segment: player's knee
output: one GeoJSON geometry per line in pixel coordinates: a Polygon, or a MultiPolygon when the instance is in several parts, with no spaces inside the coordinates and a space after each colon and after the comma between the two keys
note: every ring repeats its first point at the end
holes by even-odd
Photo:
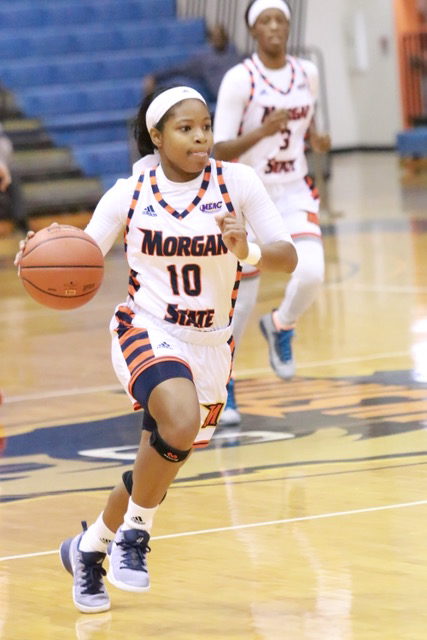
{"type": "Polygon", "coordinates": [[[189,412],[185,412],[184,415],[174,416],[173,420],[163,421],[157,422],[158,428],[158,432],[164,440],[174,447],[185,450],[190,449],[196,437],[200,427],[200,411],[199,408],[196,415],[189,412]]]}
{"type": "Polygon", "coordinates": [[[320,265],[306,264],[302,263],[299,269],[295,273],[295,277],[300,281],[300,286],[304,287],[308,289],[314,289],[319,287],[323,284],[324,280],[324,268],[320,265]]]}

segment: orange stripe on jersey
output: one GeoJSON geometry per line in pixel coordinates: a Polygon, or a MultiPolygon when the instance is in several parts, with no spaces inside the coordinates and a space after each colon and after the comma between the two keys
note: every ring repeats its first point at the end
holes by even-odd
{"type": "Polygon", "coordinates": [[[296,239],[304,237],[310,237],[315,238],[319,240],[321,239],[321,234],[319,230],[319,233],[311,232],[303,232],[299,233],[291,234],[292,239],[296,239]]]}
{"type": "MultiPolygon", "coordinates": [[[[220,188],[221,194],[226,205],[227,209],[230,214],[236,216],[235,211],[224,180],[223,171],[223,165],[221,161],[216,161],[216,166],[218,183],[220,188]]],[[[231,305],[229,315],[229,323],[231,323],[234,312],[234,308],[236,303],[239,285],[240,285],[242,268],[239,262],[236,272],[236,276],[231,297],[231,305]]]]}
{"type": "Polygon", "coordinates": [[[133,194],[131,203],[129,209],[126,223],[124,233],[124,245],[125,253],[127,250],[127,237],[131,220],[134,213],[137,202],[139,198],[142,186],[144,179],[144,171],[139,177],[133,194]]]}
{"type": "Polygon", "coordinates": [[[135,293],[139,290],[140,286],[140,284],[138,280],[137,279],[137,273],[135,270],[131,269],[129,273],[128,286],[128,294],[131,298],[133,301],[135,293]]]}
{"type": "Polygon", "coordinates": [[[161,362],[170,361],[170,362],[175,361],[185,365],[189,369],[188,363],[181,359],[177,357],[162,357],[158,358],[154,358],[147,362],[142,364],[133,371],[128,386],[129,394],[133,395],[132,391],[136,380],[140,374],[150,367],[155,365],[161,362]]]}
{"type": "Polygon", "coordinates": [[[241,276],[242,280],[245,279],[251,278],[257,276],[261,273],[259,269],[255,268],[253,271],[247,272],[242,272],[241,276]]]}
{"type": "Polygon", "coordinates": [[[320,195],[318,190],[316,186],[315,185],[314,180],[308,175],[307,174],[304,178],[305,183],[306,183],[310,190],[313,199],[319,199],[320,195]]]}
{"type": "Polygon", "coordinates": [[[317,225],[320,225],[320,222],[318,214],[313,212],[307,212],[307,221],[317,225]]]}
{"type": "MultiPolygon", "coordinates": [[[[144,338],[138,339],[131,343],[126,347],[122,347],[122,352],[126,360],[130,356],[137,350],[143,350],[144,354],[143,355],[144,359],[153,355],[153,352],[151,348],[151,344],[149,338],[144,338]]],[[[120,339],[120,343],[124,342],[129,338],[128,334],[120,339]]],[[[140,358],[139,355],[133,362],[140,358]]],[[[138,331],[136,330],[128,330],[131,331],[138,331]]]]}
{"type": "Polygon", "coordinates": [[[231,357],[231,364],[229,373],[227,381],[227,385],[228,384],[231,378],[233,365],[234,356],[236,347],[235,343],[234,338],[232,335],[227,342],[228,346],[229,345],[231,357]]]}
{"type": "Polygon", "coordinates": [[[211,173],[211,166],[210,161],[205,168],[200,188],[197,194],[191,203],[181,213],[176,210],[165,201],[157,185],[156,170],[155,168],[150,170],[150,182],[153,194],[159,204],[172,215],[177,218],[181,219],[187,216],[199,203],[205,194],[209,185],[211,173]]]}
{"type": "Polygon", "coordinates": [[[291,76],[288,88],[284,90],[276,86],[263,74],[261,70],[256,63],[254,55],[250,60],[261,77],[268,86],[280,94],[285,96],[289,94],[292,89],[295,82],[296,70],[294,65],[295,61],[293,57],[289,56],[285,57],[288,64],[289,63],[291,70],[291,76]]]}
{"type": "Polygon", "coordinates": [[[120,334],[121,333],[129,328],[132,328],[132,321],[135,314],[125,305],[120,305],[115,314],[116,319],[118,323],[118,327],[116,328],[116,332],[120,334]]]}
{"type": "Polygon", "coordinates": [[[247,70],[249,74],[250,78],[250,93],[247,101],[243,109],[242,116],[239,126],[237,135],[239,136],[242,134],[245,115],[253,99],[255,91],[255,80],[253,70],[248,66],[249,58],[242,63],[247,70]]]}
{"type": "Polygon", "coordinates": [[[217,160],[216,162],[216,166],[218,183],[220,188],[221,194],[228,210],[232,215],[235,215],[235,211],[231,199],[224,181],[223,172],[223,166],[222,162],[217,160]]]}

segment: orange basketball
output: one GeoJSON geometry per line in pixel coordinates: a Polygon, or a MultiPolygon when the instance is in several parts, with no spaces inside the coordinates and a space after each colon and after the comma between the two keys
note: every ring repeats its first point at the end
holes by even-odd
{"type": "Polygon", "coordinates": [[[61,225],[45,228],[36,233],[27,243],[20,264],[20,277],[27,292],[38,302],[46,306],[60,310],[77,308],[83,305],[93,298],[100,286],[103,278],[104,266],[104,261],[102,253],[96,242],[81,229],[66,225],[61,225]]]}

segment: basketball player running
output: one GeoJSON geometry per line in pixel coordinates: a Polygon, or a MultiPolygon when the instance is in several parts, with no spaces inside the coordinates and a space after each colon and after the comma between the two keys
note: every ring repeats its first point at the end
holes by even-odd
{"type": "MultiPolygon", "coordinates": [[[[306,136],[315,152],[324,152],[330,149],[330,136],[317,134],[314,121],[315,104],[318,92],[318,72],[313,62],[287,55],[287,42],[290,29],[291,12],[285,0],[254,0],[248,6],[245,17],[249,29],[257,44],[257,52],[227,72],[219,89],[214,125],[214,156],[223,160],[236,159],[254,168],[280,212],[296,244],[298,256],[298,265],[289,282],[279,308],[261,318],[260,327],[268,343],[271,365],[276,374],[283,379],[290,379],[295,373],[295,364],[291,344],[296,321],[316,298],[324,278],[324,257],[318,216],[319,208],[318,193],[307,173],[307,164],[304,152],[306,136]]],[[[237,348],[249,316],[255,304],[259,285],[259,270],[252,265],[246,265],[244,271],[233,321],[233,332],[237,348]]],[[[227,404],[221,418],[221,424],[239,424],[240,418],[234,395],[234,382],[230,379],[227,404]]]]}
{"type": "Polygon", "coordinates": [[[159,155],[141,159],[136,164],[142,171],[116,183],[101,199],[86,230],[106,255],[121,230],[125,227],[125,249],[130,271],[127,300],[117,306],[111,322],[113,367],[136,409],[144,408],[142,435],[133,470],[124,473],[122,482],[111,493],[104,510],[89,528],[62,543],[60,549],[62,564],[73,576],[73,601],[80,611],[94,613],[110,609],[110,600],[102,579],[106,572],[102,566],[108,549],[110,556],[108,579],[114,586],[125,590],[143,592],[150,587],[146,558],[155,514],[169,486],[194,447],[206,445],[211,438],[227,396],[226,385],[231,369],[233,345],[231,321],[241,273],[241,261],[255,266],[289,273],[296,267],[297,255],[280,215],[253,169],[241,164],[217,162],[209,157],[213,143],[210,115],[204,98],[190,87],[177,87],[160,93],[151,103],[146,113],[142,107],[137,118],[138,148],[156,150],[159,155]],[[260,244],[247,242],[246,221],[251,224],[260,244]]]}

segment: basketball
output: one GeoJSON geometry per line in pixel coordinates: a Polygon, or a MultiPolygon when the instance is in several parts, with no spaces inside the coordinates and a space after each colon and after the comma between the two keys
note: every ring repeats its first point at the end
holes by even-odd
{"type": "Polygon", "coordinates": [[[102,283],[104,268],[104,261],[102,253],[99,247],[93,239],[81,229],[66,225],[55,225],[43,229],[38,232],[27,242],[21,259],[19,275],[26,290],[33,299],[45,306],[60,310],[74,309],[83,305],[93,298],[102,283]]]}

